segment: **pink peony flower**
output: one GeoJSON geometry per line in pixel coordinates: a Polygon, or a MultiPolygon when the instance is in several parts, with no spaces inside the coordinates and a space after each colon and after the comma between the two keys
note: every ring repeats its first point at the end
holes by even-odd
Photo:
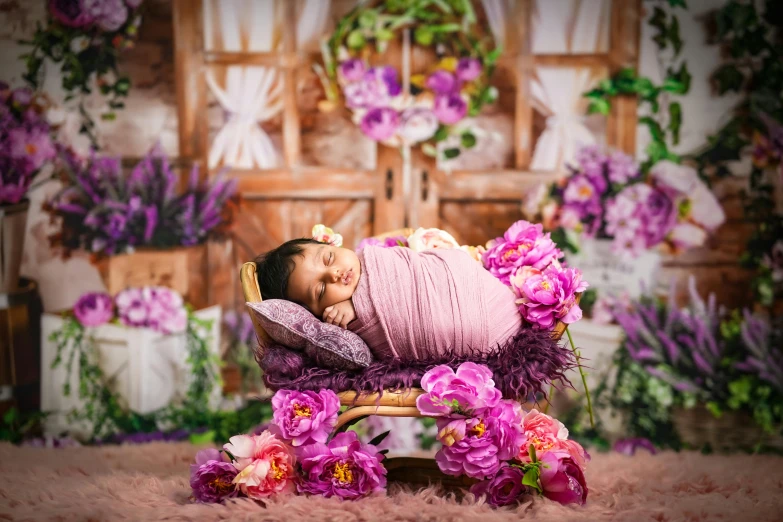
{"type": "Polygon", "coordinates": [[[338,72],[341,80],[347,83],[355,82],[362,79],[367,71],[366,63],[361,59],[350,59],[343,62],[339,65],[338,72]]]}
{"type": "Polygon", "coordinates": [[[451,125],[456,123],[463,119],[467,112],[467,104],[463,98],[457,94],[445,94],[436,96],[434,106],[433,112],[440,122],[446,125],[451,125]]]}
{"type": "Polygon", "coordinates": [[[472,478],[484,479],[494,476],[500,467],[501,462],[500,453],[496,438],[488,428],[490,417],[483,418],[455,419],[450,421],[442,418],[441,423],[445,423],[438,436],[446,429],[451,438],[440,438],[440,440],[449,442],[453,439],[451,444],[444,444],[436,454],[435,459],[441,471],[448,475],[455,476],[466,475],[472,478]]]}
{"type": "Polygon", "coordinates": [[[375,446],[363,444],[358,440],[356,432],[351,431],[337,434],[328,444],[316,443],[302,447],[300,455],[303,474],[298,485],[298,492],[353,500],[383,491],[386,485],[386,470],[381,462],[384,458],[375,446]]]}
{"type": "Polygon", "coordinates": [[[428,251],[426,250],[460,248],[459,243],[448,232],[435,228],[418,228],[412,235],[408,237],[408,244],[411,249],[417,252],[428,251]]]}
{"type": "Polygon", "coordinates": [[[46,130],[42,129],[35,129],[28,131],[21,127],[17,127],[10,130],[8,134],[8,144],[10,153],[10,157],[22,163],[25,169],[32,171],[38,171],[46,162],[55,158],[56,152],[53,144],[46,130]]]}
{"type": "Polygon", "coordinates": [[[476,483],[470,488],[470,492],[479,497],[485,494],[487,503],[494,507],[498,507],[510,505],[519,502],[522,496],[530,493],[530,490],[522,484],[524,473],[520,468],[503,464],[497,474],[493,477],[487,480],[476,483]]]}
{"type": "Polygon", "coordinates": [[[463,58],[458,61],[455,73],[457,77],[460,81],[467,82],[474,80],[480,76],[482,71],[482,66],[480,61],[475,58],[463,58]]]}
{"type": "Polygon", "coordinates": [[[105,293],[92,292],[83,295],[79,298],[74,306],[73,312],[77,320],[85,327],[96,327],[104,324],[110,321],[114,316],[114,305],[111,296],[105,293]]]}
{"type": "Polygon", "coordinates": [[[393,137],[397,131],[400,125],[400,115],[394,108],[376,108],[369,110],[361,120],[360,128],[366,136],[376,141],[382,141],[387,140],[393,137]]]}
{"type": "Polygon", "coordinates": [[[524,220],[520,220],[513,224],[504,234],[502,238],[497,238],[487,250],[483,257],[484,266],[496,277],[501,280],[504,284],[509,285],[510,278],[520,267],[527,266],[542,270],[549,266],[553,261],[562,258],[563,254],[551,239],[549,233],[544,234],[541,224],[532,224],[524,220]]]}
{"type": "Polygon", "coordinates": [[[426,372],[421,380],[421,386],[426,393],[417,398],[417,407],[424,415],[439,417],[454,414],[462,415],[479,414],[486,409],[496,406],[501,399],[501,392],[496,389],[491,370],[485,366],[469,362],[461,363],[456,372],[446,365],[439,365],[426,372]]]}
{"type": "Polygon", "coordinates": [[[451,94],[459,89],[459,83],[456,77],[450,72],[443,70],[438,70],[428,77],[425,84],[427,88],[438,94],[451,94]]]}
{"type": "Polygon", "coordinates": [[[538,459],[546,453],[552,451],[566,452],[583,470],[589,457],[580,444],[575,441],[568,440],[568,430],[562,423],[552,417],[533,409],[525,415],[522,421],[522,428],[525,436],[516,458],[523,462],[530,462],[529,447],[534,446],[538,459]]]}
{"type": "Polygon", "coordinates": [[[562,268],[554,266],[550,266],[539,275],[534,275],[525,279],[521,287],[513,287],[519,297],[517,301],[523,318],[532,325],[539,328],[552,329],[558,320],[570,325],[582,318],[582,310],[576,302],[576,294],[586,289],[589,285],[581,279],[581,272],[575,268],[562,268]]]}
{"type": "Polygon", "coordinates": [[[588,490],[582,469],[574,461],[567,452],[549,451],[540,459],[543,464],[541,469],[540,480],[544,496],[562,504],[576,503],[584,505],[588,494],[588,490]]]}
{"type": "Polygon", "coordinates": [[[325,443],[336,424],[340,408],[340,400],[332,390],[310,391],[300,391],[278,390],[272,398],[273,414],[274,423],[270,426],[270,431],[282,439],[291,441],[292,446],[300,446],[312,442],[325,443]]]}
{"type": "Polygon", "coordinates": [[[280,494],[289,494],[295,492],[295,469],[296,459],[292,448],[277,438],[267,430],[259,435],[238,435],[230,438],[230,442],[224,445],[224,449],[234,456],[234,465],[239,472],[233,481],[242,493],[252,499],[261,499],[280,494]]]}
{"type": "Polygon", "coordinates": [[[232,482],[237,475],[237,469],[223,458],[223,454],[214,448],[198,451],[195,458],[195,464],[190,466],[190,484],[193,491],[193,496],[198,502],[207,503],[219,502],[226,498],[236,497],[238,493],[236,485],[232,482]]]}
{"type": "Polygon", "coordinates": [[[141,288],[129,288],[119,293],[115,298],[115,304],[117,307],[117,313],[121,323],[130,327],[146,327],[148,322],[149,312],[149,308],[141,288]]]}

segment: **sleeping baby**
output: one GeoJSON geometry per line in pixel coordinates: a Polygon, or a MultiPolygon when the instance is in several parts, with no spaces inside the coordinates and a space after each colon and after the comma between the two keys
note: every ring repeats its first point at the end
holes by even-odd
{"type": "Polygon", "coordinates": [[[284,299],[300,304],[325,322],[351,330],[364,340],[377,360],[426,361],[454,357],[482,356],[505,347],[520,331],[522,322],[513,292],[464,251],[457,249],[441,249],[419,252],[406,248],[385,248],[368,246],[359,253],[311,239],[295,239],[287,242],[257,259],[257,274],[263,300],[284,299]]]}

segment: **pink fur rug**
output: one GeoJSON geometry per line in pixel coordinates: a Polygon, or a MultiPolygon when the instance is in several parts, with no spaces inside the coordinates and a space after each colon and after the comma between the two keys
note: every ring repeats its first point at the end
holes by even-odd
{"type": "Polygon", "coordinates": [[[227,505],[200,505],[189,502],[188,466],[198,448],[182,443],[155,443],[136,446],[63,449],[20,448],[0,443],[0,520],[91,520],[223,520],[288,521],[300,520],[349,522],[383,520],[406,521],[509,521],[524,518],[538,521],[605,520],[658,521],[773,521],[783,519],[783,458],[766,456],[704,456],[696,453],[625,456],[617,454],[596,454],[588,469],[587,476],[590,491],[587,507],[567,507],[542,499],[511,509],[494,510],[477,502],[469,495],[461,501],[439,496],[433,488],[414,493],[395,487],[388,496],[365,499],[357,502],[341,502],[335,499],[291,497],[270,502],[266,507],[246,499],[234,501],[227,505]]]}

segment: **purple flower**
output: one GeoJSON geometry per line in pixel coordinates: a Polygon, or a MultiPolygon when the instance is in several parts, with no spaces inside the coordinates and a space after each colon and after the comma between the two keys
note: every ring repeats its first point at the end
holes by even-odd
{"type": "Polygon", "coordinates": [[[383,141],[389,139],[394,136],[400,125],[400,119],[399,114],[396,110],[389,108],[376,108],[369,111],[362,119],[360,127],[363,133],[370,138],[376,141],[383,141]]]}
{"type": "Polygon", "coordinates": [[[10,130],[8,134],[8,145],[11,159],[16,160],[17,165],[20,170],[29,171],[36,171],[42,167],[45,162],[54,159],[56,152],[48,133],[48,129],[37,129],[27,130],[21,127],[17,127],[10,130]]]}
{"type": "Polygon", "coordinates": [[[273,414],[274,421],[270,428],[271,432],[280,438],[291,442],[291,446],[300,446],[313,442],[325,443],[336,424],[340,408],[340,400],[332,390],[310,391],[300,391],[278,390],[272,398],[273,414]]]}
{"type": "Polygon", "coordinates": [[[356,249],[357,253],[365,248],[369,246],[376,246],[382,248],[388,248],[401,246],[404,247],[408,247],[408,242],[406,236],[395,236],[380,240],[372,237],[361,240],[356,249]]]}
{"type": "Polygon", "coordinates": [[[526,438],[523,428],[523,419],[525,414],[521,406],[517,401],[509,400],[502,400],[495,407],[491,408],[485,418],[485,424],[489,433],[498,449],[498,456],[501,461],[511,460],[517,455],[526,438]]]}
{"type": "Polygon", "coordinates": [[[650,440],[645,438],[626,438],[617,440],[613,446],[613,451],[629,456],[633,456],[637,449],[644,449],[653,455],[657,453],[656,448],[650,440]]]}
{"type": "Polygon", "coordinates": [[[421,386],[426,393],[417,398],[417,407],[423,414],[436,417],[447,416],[453,414],[464,415],[479,414],[486,409],[496,406],[501,399],[501,392],[495,388],[492,372],[485,366],[466,361],[458,367],[456,372],[446,365],[439,365],[426,372],[421,380],[421,386]]]}
{"type": "Polygon", "coordinates": [[[435,100],[433,112],[440,122],[447,125],[455,124],[464,118],[467,112],[467,105],[463,98],[458,94],[446,94],[442,95],[438,95],[435,100]]]}
{"type": "Polygon", "coordinates": [[[526,266],[542,270],[548,266],[554,261],[560,259],[563,255],[551,239],[549,233],[544,234],[542,224],[534,224],[521,220],[513,224],[504,234],[502,238],[496,238],[482,257],[482,262],[489,271],[506,285],[510,285],[510,278],[519,268],[526,266]]]}
{"type": "Polygon", "coordinates": [[[642,173],[635,161],[631,156],[621,152],[613,152],[608,159],[608,177],[611,182],[620,184],[624,184],[638,177],[642,173]]]}
{"type": "Polygon", "coordinates": [[[458,79],[463,82],[469,82],[479,77],[482,72],[482,66],[480,61],[475,58],[463,58],[458,61],[455,73],[458,79]]]}
{"type": "Polygon", "coordinates": [[[386,485],[386,470],[381,462],[383,458],[376,447],[359,441],[354,431],[337,434],[328,444],[314,443],[301,448],[300,457],[302,472],[302,477],[297,487],[300,493],[305,493],[353,500],[378,492],[382,492],[386,485]]]}
{"type": "Polygon", "coordinates": [[[650,193],[645,204],[642,208],[647,226],[645,232],[648,247],[651,247],[661,242],[671,231],[677,223],[677,210],[671,197],[664,191],[653,189],[650,193]]]}
{"type": "Polygon", "coordinates": [[[470,487],[470,492],[479,497],[485,494],[487,503],[495,507],[507,506],[519,502],[522,496],[530,493],[529,489],[521,483],[524,475],[520,468],[503,464],[497,474],[490,479],[479,482],[470,487]]]}
{"type": "Polygon", "coordinates": [[[73,312],[77,320],[85,327],[96,327],[104,324],[110,321],[114,316],[114,305],[111,296],[105,293],[101,293],[92,292],[83,295],[79,298],[74,306],[73,312]]]}
{"type": "Polygon", "coordinates": [[[500,450],[497,445],[496,440],[488,429],[489,417],[483,418],[455,419],[439,419],[439,438],[444,446],[437,452],[435,459],[441,471],[448,475],[455,476],[466,475],[472,478],[482,479],[494,476],[500,468],[500,450]]]}
{"type": "Polygon", "coordinates": [[[548,451],[540,459],[543,465],[540,471],[540,480],[544,496],[561,504],[578,503],[584,506],[588,494],[588,490],[582,469],[574,461],[567,452],[548,451]]]}
{"type": "Polygon", "coordinates": [[[115,303],[117,307],[118,316],[122,324],[131,327],[146,327],[149,317],[149,307],[140,288],[129,288],[119,293],[115,298],[115,303]]]}
{"type": "Polygon", "coordinates": [[[402,89],[397,77],[397,71],[391,66],[370,68],[362,78],[345,86],[343,90],[347,106],[353,109],[360,108],[369,109],[388,106],[393,98],[399,95],[402,89]]]}
{"type": "Polygon", "coordinates": [[[116,31],[126,22],[128,15],[128,10],[123,0],[80,0],[84,10],[95,22],[99,27],[105,31],[110,32],[116,31]]]}
{"type": "Polygon", "coordinates": [[[459,90],[459,83],[453,74],[444,70],[438,70],[428,77],[425,84],[427,88],[439,95],[445,95],[454,93],[459,90]]]}
{"type": "Polygon", "coordinates": [[[366,63],[361,59],[350,59],[341,63],[338,70],[341,77],[345,82],[349,83],[358,81],[362,79],[367,71],[366,63]]]}
{"type": "Polygon", "coordinates": [[[194,497],[198,502],[207,503],[215,503],[238,495],[238,491],[233,481],[238,472],[234,465],[224,460],[221,452],[215,449],[206,449],[198,452],[195,458],[195,464],[191,465],[190,476],[190,483],[194,497]]]}
{"type": "Polygon", "coordinates": [[[575,268],[562,268],[552,265],[539,274],[533,275],[524,280],[521,287],[513,287],[515,293],[519,296],[518,302],[522,317],[533,326],[544,329],[552,329],[557,321],[570,324],[582,318],[582,310],[576,302],[576,294],[586,289],[589,285],[581,279],[581,272],[575,268]]]}
{"type": "Polygon", "coordinates": [[[164,334],[178,333],[185,330],[187,323],[187,315],[182,298],[177,292],[165,287],[145,287],[143,288],[129,288],[119,293],[115,298],[117,313],[121,323],[127,326],[137,328],[149,328],[164,334]]]}
{"type": "Polygon", "coordinates": [[[70,27],[80,28],[89,25],[94,21],[94,17],[85,10],[85,0],[49,0],[49,11],[52,16],[63,25],[70,27]]]}

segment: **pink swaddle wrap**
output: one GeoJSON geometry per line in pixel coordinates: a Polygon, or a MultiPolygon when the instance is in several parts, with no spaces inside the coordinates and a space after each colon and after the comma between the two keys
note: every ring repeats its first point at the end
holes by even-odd
{"type": "Polygon", "coordinates": [[[378,360],[396,358],[406,361],[434,359],[450,353],[456,356],[488,353],[497,349],[518,333],[522,321],[512,292],[466,253],[455,249],[445,249],[423,252],[415,252],[406,248],[389,248],[367,247],[359,255],[362,271],[358,286],[352,298],[357,317],[348,327],[365,341],[378,360]]]}

